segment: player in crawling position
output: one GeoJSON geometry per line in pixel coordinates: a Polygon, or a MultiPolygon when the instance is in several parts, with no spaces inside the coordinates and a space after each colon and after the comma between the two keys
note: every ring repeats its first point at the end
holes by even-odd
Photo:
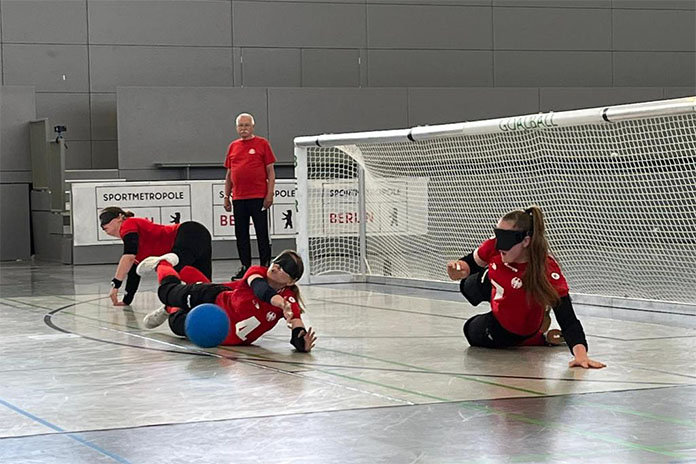
{"type": "Polygon", "coordinates": [[[482,301],[490,301],[491,312],[472,317],[463,325],[464,334],[471,346],[494,348],[500,348],[522,345],[543,345],[556,340],[545,338],[544,332],[548,325],[544,323],[547,308],[551,307],[561,328],[562,336],[574,357],[569,363],[569,367],[602,368],[606,365],[587,357],[588,346],[582,325],[575,315],[568,291],[568,285],[557,262],[549,253],[549,246],[546,238],[543,214],[539,207],[533,206],[524,211],[513,211],[501,217],[494,231],[496,236],[485,241],[471,253],[457,261],[449,262],[447,266],[448,276],[453,280],[461,280],[460,291],[474,307],[482,301]]]}

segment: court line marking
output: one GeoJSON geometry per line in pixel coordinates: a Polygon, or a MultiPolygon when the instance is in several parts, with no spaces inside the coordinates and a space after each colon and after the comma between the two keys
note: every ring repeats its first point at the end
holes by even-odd
{"type": "MultiPolygon", "coordinates": [[[[34,421],[59,433],[55,434],[40,434],[43,436],[64,436],[72,439],[96,451],[101,454],[110,458],[122,464],[131,464],[131,462],[116,454],[107,451],[95,444],[81,437],[74,432],[69,432],[45,420],[22,409],[0,398],[0,403],[9,409],[34,421]]],[[[5,439],[24,438],[22,437],[2,437],[5,439]]],[[[34,435],[30,435],[29,437],[36,436],[34,435]]]]}
{"type": "MultiPolygon", "coordinates": [[[[244,354],[246,357],[232,356],[222,356],[216,353],[207,351],[201,349],[164,341],[159,339],[98,325],[97,328],[169,346],[175,348],[170,350],[136,345],[97,338],[68,331],[57,326],[51,321],[46,323],[53,328],[62,332],[76,335],[89,340],[140,349],[181,354],[188,354],[223,358],[233,361],[248,362],[259,361],[300,366],[315,369],[319,367],[339,369],[350,369],[430,374],[439,375],[449,375],[520,391],[519,388],[506,385],[501,383],[491,382],[469,378],[472,377],[505,378],[511,379],[567,381],[590,383],[615,383],[662,386],[673,386],[688,385],[671,382],[659,382],[610,380],[577,379],[573,378],[553,377],[512,376],[496,374],[436,371],[406,364],[397,363],[389,360],[350,353],[338,350],[333,350],[323,347],[314,348],[318,350],[332,351],[355,357],[362,357],[390,364],[402,365],[409,368],[402,370],[372,367],[344,365],[324,364],[299,361],[277,360],[266,356],[250,354],[242,351],[235,350],[230,347],[218,347],[219,350],[244,354]]],[[[98,319],[69,312],[72,316],[86,319],[100,323],[105,322],[98,319]]],[[[521,391],[541,396],[546,396],[550,394],[521,389],[521,391]]],[[[667,372],[660,372],[667,375],[684,376],[684,375],[667,372]]],[[[277,337],[267,336],[266,338],[279,341],[277,337]]],[[[137,326],[134,330],[142,330],[137,326]]],[[[121,325],[117,323],[110,323],[119,326],[121,325]]],[[[57,313],[58,309],[51,312],[57,313]]]]}

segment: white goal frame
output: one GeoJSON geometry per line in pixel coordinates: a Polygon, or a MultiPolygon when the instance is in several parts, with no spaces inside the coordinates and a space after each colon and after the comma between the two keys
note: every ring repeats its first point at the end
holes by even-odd
{"type": "MultiPolygon", "coordinates": [[[[626,121],[696,114],[696,97],[683,98],[559,112],[542,113],[470,122],[465,122],[390,130],[295,137],[296,172],[298,185],[297,195],[299,214],[297,248],[304,261],[305,273],[301,283],[306,284],[345,283],[373,283],[399,285],[420,288],[456,290],[458,283],[449,281],[412,278],[398,278],[369,274],[366,264],[365,176],[363,167],[359,168],[358,188],[359,192],[359,232],[360,271],[353,273],[330,272],[319,275],[312,272],[309,249],[309,219],[307,214],[309,197],[308,166],[308,151],[315,147],[334,147],[350,155],[360,145],[396,143],[411,143],[441,139],[474,137],[481,135],[502,135],[506,133],[555,130],[559,128],[582,126],[609,126],[626,121]]],[[[647,298],[634,298],[622,296],[573,293],[576,302],[594,305],[667,312],[696,316],[696,302],[651,300],[647,298]]],[[[442,256],[443,269],[448,260],[457,258],[457,256],[442,256]]],[[[696,288],[696,262],[694,262],[694,284],[696,288]]],[[[696,141],[696,123],[693,128],[693,140],[696,141]]],[[[696,230],[692,235],[696,241],[696,230]]]]}

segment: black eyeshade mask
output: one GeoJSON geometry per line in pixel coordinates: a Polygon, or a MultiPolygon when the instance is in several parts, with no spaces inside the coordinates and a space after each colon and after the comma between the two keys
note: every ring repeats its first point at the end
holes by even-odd
{"type": "Polygon", "coordinates": [[[510,249],[517,244],[523,241],[528,234],[528,233],[524,231],[503,229],[495,228],[494,231],[496,239],[496,250],[506,251],[510,249]]]}
{"type": "Polygon", "coordinates": [[[302,275],[297,264],[293,258],[289,253],[285,253],[280,255],[274,259],[273,263],[277,264],[284,271],[294,280],[299,280],[302,275]]]}

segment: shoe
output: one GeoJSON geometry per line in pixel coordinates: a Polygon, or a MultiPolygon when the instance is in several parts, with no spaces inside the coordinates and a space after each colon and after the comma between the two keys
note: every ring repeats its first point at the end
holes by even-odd
{"type": "Polygon", "coordinates": [[[144,317],[143,322],[145,327],[149,329],[155,328],[163,324],[168,318],[170,314],[166,311],[166,307],[164,305],[159,308],[149,313],[144,317]]]}
{"type": "Polygon", "coordinates": [[[553,346],[557,346],[566,342],[562,334],[562,331],[557,329],[551,329],[545,334],[545,338],[548,345],[553,346]]]}
{"type": "Polygon", "coordinates": [[[168,253],[161,256],[150,256],[142,260],[138,265],[136,269],[136,273],[140,276],[142,276],[147,273],[155,270],[160,261],[165,261],[169,262],[172,266],[176,266],[179,262],[179,257],[174,253],[168,253]]]}
{"type": "Polygon", "coordinates": [[[241,266],[237,273],[231,278],[232,281],[239,280],[243,278],[248,269],[249,268],[245,266],[241,266]]]}

